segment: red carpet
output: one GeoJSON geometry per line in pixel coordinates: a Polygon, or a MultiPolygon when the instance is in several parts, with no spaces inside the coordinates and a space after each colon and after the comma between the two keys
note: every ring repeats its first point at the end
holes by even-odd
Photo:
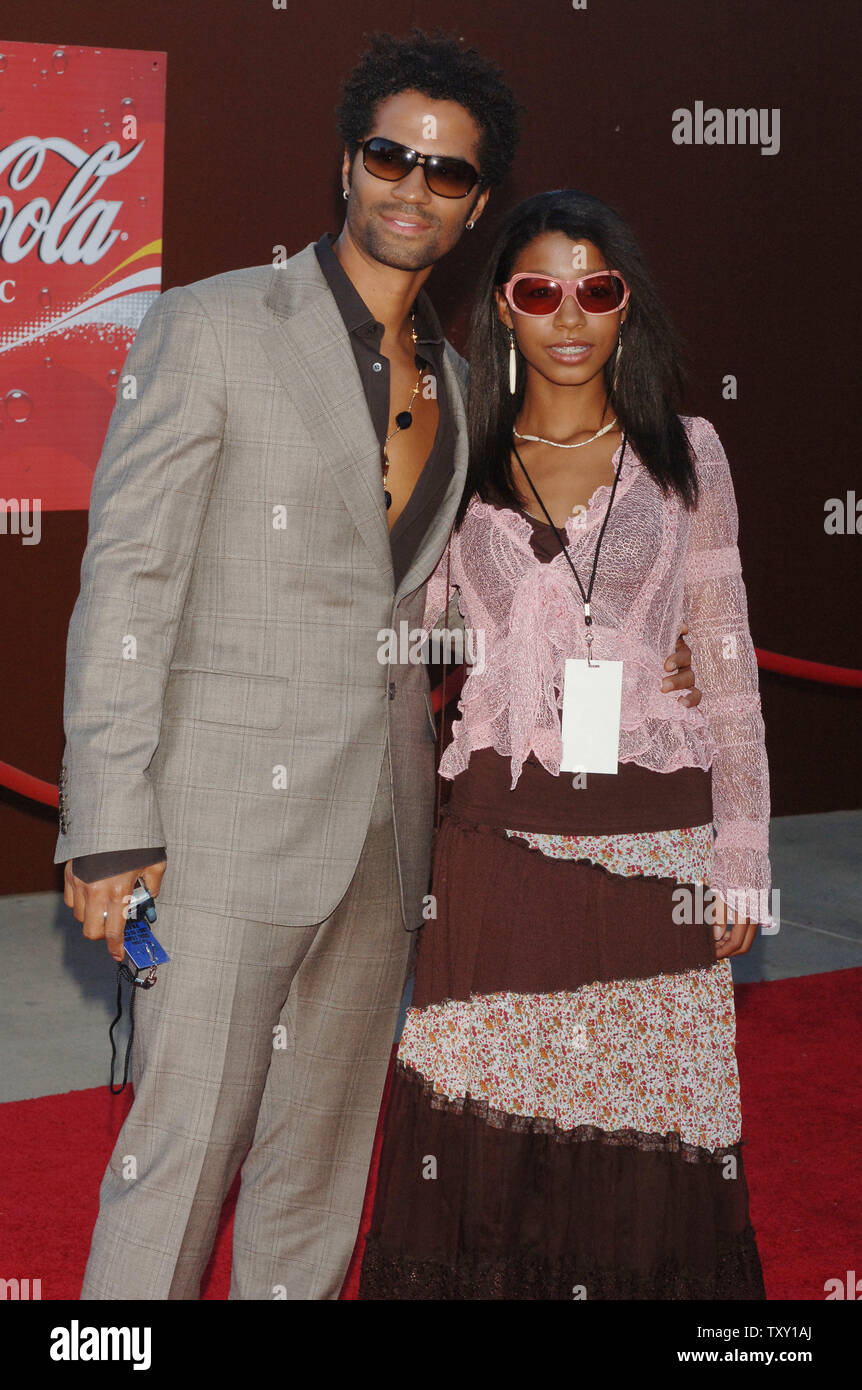
{"type": "MultiPolygon", "coordinates": [[[[859,1142],[860,1044],[859,999],[862,969],[736,987],[739,1051],[746,1167],[752,1210],[769,1299],[824,1299],[824,1282],[857,1267],[862,1216],[857,1167],[859,1142]]],[[[3,1175],[0,1197],[0,1277],[41,1278],[43,1300],[77,1299],[98,1207],[98,1187],[118,1130],[130,1103],[130,1092],[114,1098],[104,1087],[0,1106],[0,1165],[3,1175]]],[[[221,1227],[203,1289],[204,1299],[226,1299],[229,1287],[230,1241],[237,1180],[222,1214],[221,1227]]],[[[362,1229],[366,1229],[372,1201],[381,1131],[378,1127],[362,1229]]],[[[361,1237],[341,1297],[355,1298],[361,1237]]]]}

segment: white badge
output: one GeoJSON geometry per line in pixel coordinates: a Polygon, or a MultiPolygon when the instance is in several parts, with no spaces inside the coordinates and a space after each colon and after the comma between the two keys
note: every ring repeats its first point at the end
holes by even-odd
{"type": "Polygon", "coordinates": [[[618,773],[618,762],[623,662],[603,659],[588,666],[586,659],[567,659],[565,663],[562,716],[562,745],[561,772],[618,773]]]}

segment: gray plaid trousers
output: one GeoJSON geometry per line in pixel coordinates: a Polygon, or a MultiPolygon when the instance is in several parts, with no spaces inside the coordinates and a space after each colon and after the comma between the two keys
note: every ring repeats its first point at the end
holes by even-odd
{"type": "Polygon", "coordinates": [[[152,990],[138,995],[132,1065],[135,1098],[105,1173],[81,1299],[198,1299],[224,1198],[241,1163],[242,1177],[234,1228],[231,1299],[337,1300],[357,1234],[378,1114],[414,939],[402,926],[393,830],[388,749],[384,753],[371,819],[357,868],[345,895],[328,918],[314,926],[281,926],[193,911],[170,899],[169,874],[158,900],[157,934],[172,958],[152,990]]]}

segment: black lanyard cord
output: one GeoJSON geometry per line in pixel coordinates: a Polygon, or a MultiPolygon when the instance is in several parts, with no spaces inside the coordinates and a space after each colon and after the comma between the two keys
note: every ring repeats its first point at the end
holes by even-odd
{"type": "Polygon", "coordinates": [[[116,1095],[121,1093],[127,1083],[129,1062],[134,1035],[134,1013],[135,991],[133,987],[131,994],[129,1008],[130,1020],[130,1032],[124,1060],[122,1083],[119,1088],[115,1088],[114,1072],[116,1057],[116,1046],[113,1034],[114,1029],[122,1017],[123,1008],[122,999],[122,981],[124,976],[133,983],[131,975],[124,963],[118,968],[117,981],[117,1013],[109,1028],[109,1036],[111,1043],[112,1056],[109,1088],[112,1094],[116,1095]]]}
{"type": "Polygon", "coordinates": [[[143,979],[133,976],[125,962],[121,962],[118,969],[117,980],[117,1013],[109,1028],[112,1055],[109,1088],[113,1095],[121,1094],[127,1083],[129,1063],[134,1036],[134,1010],[137,988],[149,989],[155,982],[155,967],[151,968],[143,979]],[[116,1058],[116,1046],[113,1034],[115,1028],[122,1016],[123,1009],[122,998],[122,982],[124,978],[129,981],[132,986],[129,1005],[130,1031],[124,1061],[122,1082],[118,1088],[115,1087],[114,1073],[116,1058]]]}
{"type": "Polygon", "coordinates": [[[601,545],[608,522],[621,472],[627,441],[627,430],[623,436],[622,448],[608,504],[596,544],[588,590],[585,592],[579,576],[570,555],[567,543],[560,531],[553,522],[524,465],[516,446],[513,441],[512,448],[532,490],[556,536],[578,585],[585,607],[585,621],[588,625],[593,622],[588,610],[596,574],[601,545]]]}

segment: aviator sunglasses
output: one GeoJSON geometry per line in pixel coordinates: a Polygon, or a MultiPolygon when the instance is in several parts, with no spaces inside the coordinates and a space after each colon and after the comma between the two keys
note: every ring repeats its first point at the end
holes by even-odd
{"type": "Polygon", "coordinates": [[[602,270],[587,274],[576,280],[564,280],[527,272],[518,273],[502,287],[508,303],[515,312],[533,316],[549,316],[556,313],[565,298],[571,295],[584,312],[591,315],[608,314],[622,309],[628,301],[630,291],[621,274],[615,270],[602,270]]]}
{"type": "Polygon", "coordinates": [[[422,165],[426,184],[430,191],[446,198],[464,198],[478,181],[478,172],[471,164],[458,158],[435,155],[424,155],[415,150],[383,137],[372,137],[356,142],[362,148],[364,168],[374,176],[386,181],[394,182],[405,178],[417,164],[422,165]]]}

